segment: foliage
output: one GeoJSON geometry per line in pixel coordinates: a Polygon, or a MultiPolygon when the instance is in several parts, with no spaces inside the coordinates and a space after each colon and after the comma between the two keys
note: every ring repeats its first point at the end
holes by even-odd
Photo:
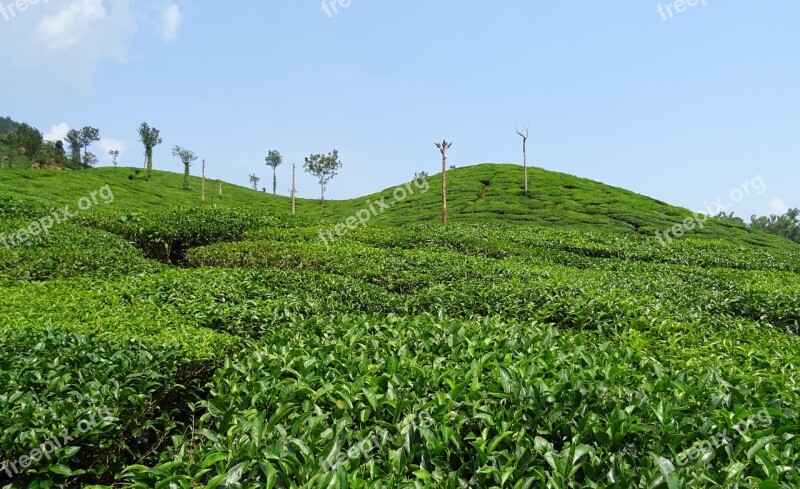
{"type": "Polygon", "coordinates": [[[752,216],[751,227],[792,240],[793,241],[800,243],[800,209],[795,208],[788,210],[783,216],[771,215],[769,218],[764,216],[760,217],[752,216]]]}
{"type": "Polygon", "coordinates": [[[190,296],[177,297],[170,291],[180,283],[197,284],[199,280],[185,274],[162,272],[153,274],[127,275],[117,278],[112,275],[107,279],[89,276],[44,282],[10,283],[4,287],[4,293],[0,298],[0,333],[7,336],[23,330],[40,331],[49,327],[94,337],[123,342],[133,340],[156,346],[169,345],[180,350],[185,358],[198,362],[208,368],[227,355],[241,343],[241,339],[227,333],[222,326],[191,315],[201,310],[203,305],[192,301],[190,296]],[[158,302],[169,296],[175,298],[174,305],[158,302]]]}
{"type": "MultiPolygon", "coordinates": [[[[47,211],[46,206],[27,200],[21,200],[11,196],[6,196],[0,195],[0,219],[7,220],[13,218],[37,218],[47,211]]],[[[3,230],[9,229],[4,226],[3,230]]]]}
{"type": "MultiPolygon", "coordinates": [[[[61,223],[50,230],[48,234],[41,234],[18,246],[7,248],[0,244],[0,283],[7,281],[38,281],[87,275],[102,277],[113,275],[156,271],[159,266],[144,259],[141,252],[123,239],[104,232],[67,223],[61,223]]],[[[0,227],[4,231],[14,231],[28,226],[33,221],[26,219],[6,219],[0,210],[0,227]]],[[[39,214],[32,218],[38,219],[39,214]]]]}
{"type": "Polygon", "coordinates": [[[91,168],[97,163],[97,159],[93,154],[88,151],[92,143],[100,140],[100,133],[98,129],[90,126],[84,126],[80,132],[80,142],[84,152],[83,157],[83,164],[84,168],[91,168]]]}
{"type": "Polygon", "coordinates": [[[273,168],[273,194],[276,195],[277,193],[277,182],[276,171],[277,167],[283,163],[283,158],[279,151],[275,150],[270,150],[267,157],[265,159],[267,166],[273,168]]]}
{"type": "MultiPolygon", "coordinates": [[[[668,487],[722,486],[733,481],[789,486],[798,482],[796,459],[800,445],[786,426],[797,426],[796,395],[769,374],[755,374],[733,361],[710,360],[708,338],[721,342],[725,336],[708,327],[694,333],[672,324],[622,336],[568,332],[538,324],[510,324],[495,320],[464,322],[421,316],[414,318],[346,316],[311,319],[281,328],[253,349],[226,362],[213,378],[212,397],[201,403],[206,411],[193,438],[174,439],[175,444],[157,467],[133,466],[128,471],[137,488],[169,482],[185,488],[196,482],[212,488],[239,483],[243,487],[668,487]],[[719,433],[727,433],[728,445],[703,450],[702,460],[679,466],[693,446],[703,447],[719,433]],[[647,335],[663,339],[673,334],[684,343],[679,350],[645,341],[647,335]],[[740,435],[742,422],[765,409],[768,414],[740,435]]],[[[738,334],[748,343],[735,350],[744,354],[753,348],[754,332],[743,327],[738,334]]],[[[796,358],[796,353],[786,348],[777,354],[785,361],[796,358]]]]}
{"type": "Polygon", "coordinates": [[[201,393],[202,382],[177,348],[147,346],[136,341],[116,342],[48,329],[37,332],[16,332],[0,338],[0,382],[4,387],[0,397],[0,450],[13,478],[9,481],[5,466],[0,469],[0,479],[11,483],[11,488],[38,487],[67,488],[101,483],[110,484],[126,465],[156,460],[155,454],[169,443],[170,436],[183,435],[191,424],[193,414],[189,406],[201,393]],[[25,469],[19,464],[20,458],[48,443],[62,446],[25,469]],[[64,431],[73,440],[66,441],[64,431]]]}
{"type": "Polygon", "coordinates": [[[762,271],[757,274],[732,271],[725,273],[677,265],[618,260],[611,258],[591,259],[570,253],[543,252],[535,250],[521,259],[485,259],[485,255],[500,254],[478,240],[463,247],[460,253],[453,250],[429,251],[441,237],[428,240],[427,249],[373,248],[344,240],[325,247],[314,234],[307,235],[301,230],[288,229],[277,234],[276,238],[293,240],[299,230],[300,242],[262,241],[227,243],[191,250],[188,259],[195,266],[265,267],[289,270],[318,270],[364,281],[405,297],[401,313],[442,312],[455,317],[494,316],[523,321],[534,320],[554,322],[566,327],[603,328],[638,317],[656,320],[679,319],[687,321],[702,321],[711,315],[751,318],[795,330],[800,326],[800,307],[792,298],[794,288],[779,287],[768,297],[757,284],[769,278],[775,285],[782,280],[794,280],[795,275],[762,271]]]}
{"type": "Polygon", "coordinates": [[[184,166],[184,171],[183,190],[190,190],[189,180],[190,174],[190,168],[192,164],[197,158],[196,154],[192,151],[176,145],[173,148],[172,152],[173,156],[179,158],[184,166]]]}
{"type": "Polygon", "coordinates": [[[84,224],[116,234],[131,242],[138,247],[150,258],[166,263],[181,263],[189,249],[222,241],[235,241],[242,238],[246,231],[278,223],[277,219],[265,213],[227,208],[213,207],[174,208],[118,216],[112,213],[83,214],[77,218],[84,224]]]}
{"type": "MultiPolygon", "coordinates": [[[[556,488],[799,487],[800,250],[795,243],[726,219],[708,219],[704,227],[665,246],[653,235],[686,217],[688,212],[632,193],[566,175],[530,169],[534,199],[520,196],[519,167],[483,165],[450,173],[451,224],[432,223],[439,211],[436,192],[414,194],[364,225],[350,223],[347,232],[313,218],[316,201],[298,201],[299,219],[288,215],[287,199],[229,185],[223,206],[197,206],[198,195],[182,190],[182,176],[161,172],[149,183],[127,169],[106,168],[82,172],[0,171],[0,232],[12,232],[106,184],[114,189],[115,205],[82,214],[21,247],[0,250],[0,448],[9,460],[26,454],[54,432],[74,428],[87,413],[106,408],[113,415],[53,457],[28,468],[13,487],[270,487],[460,487],[556,488]]],[[[393,193],[389,190],[363,198],[329,203],[330,215],[342,221],[393,193]]]]}
{"type": "Polygon", "coordinates": [[[69,147],[69,152],[70,156],[69,160],[72,168],[75,169],[79,168],[81,164],[81,152],[83,147],[83,143],[80,131],[72,129],[66,134],[66,140],[69,147]]]}
{"type": "Polygon", "coordinates": [[[54,143],[50,141],[44,141],[39,150],[33,155],[33,160],[40,163],[40,165],[48,166],[56,168],[60,168],[66,165],[66,156],[62,142],[60,141],[54,143]]]}
{"type": "Polygon", "coordinates": [[[118,159],[120,155],[120,151],[118,150],[110,150],[109,149],[108,154],[112,159],[112,163],[114,167],[117,167],[118,159]]]}
{"type": "Polygon", "coordinates": [[[320,186],[321,194],[321,217],[324,217],[324,195],[327,183],[336,176],[338,172],[342,167],[342,163],[339,159],[338,150],[334,149],[331,153],[325,154],[313,154],[305,158],[304,169],[317,178],[320,186]]]}
{"type": "Polygon", "coordinates": [[[253,190],[256,191],[258,190],[258,184],[260,180],[260,178],[255,174],[251,174],[249,177],[249,181],[253,190]]]}
{"type": "Polygon", "coordinates": [[[17,147],[25,149],[25,154],[32,156],[38,152],[43,143],[42,134],[38,129],[32,127],[26,123],[22,123],[11,133],[12,143],[17,147]]]}
{"type": "Polygon", "coordinates": [[[147,170],[147,178],[148,182],[152,178],[153,158],[153,151],[154,147],[162,143],[160,132],[157,128],[149,126],[147,122],[142,122],[138,129],[139,138],[144,147],[146,168],[147,170]]]}
{"type": "Polygon", "coordinates": [[[12,132],[17,128],[20,124],[9,117],[0,117],[0,134],[4,134],[12,132]]]}
{"type": "Polygon", "coordinates": [[[0,132],[0,167],[19,168],[32,168],[35,164],[48,165],[59,168],[65,164],[65,158],[62,144],[44,141],[41,132],[37,129],[25,123],[20,124],[10,121],[14,123],[6,126],[9,132],[0,132]]]}

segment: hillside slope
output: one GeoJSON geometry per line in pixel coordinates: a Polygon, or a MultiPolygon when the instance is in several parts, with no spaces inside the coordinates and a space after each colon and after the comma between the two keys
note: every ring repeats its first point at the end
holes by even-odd
{"type": "MultiPolygon", "coordinates": [[[[529,168],[530,192],[528,198],[523,195],[521,181],[522,168],[508,164],[482,164],[448,171],[448,197],[449,219],[456,222],[487,223],[513,223],[598,231],[633,233],[653,236],[656,231],[664,231],[692,216],[692,212],[633,192],[586,179],[538,168],[529,168]]],[[[79,198],[108,184],[114,192],[115,202],[105,209],[121,214],[175,206],[200,206],[200,178],[191,177],[191,191],[182,190],[183,176],[175,173],[156,171],[151,182],[146,181],[139,169],[104,167],[80,172],[9,170],[0,171],[0,195],[52,205],[74,205],[79,198]]],[[[354,199],[326,202],[326,224],[335,225],[360,212],[370,211],[369,224],[401,226],[413,223],[439,221],[441,214],[441,175],[429,176],[426,184],[406,182],[380,192],[354,199]]],[[[290,199],[223,182],[220,198],[218,180],[206,180],[207,205],[217,205],[287,214],[290,208],[290,199]]],[[[796,249],[794,243],[725,222],[710,220],[703,227],[693,232],[694,236],[720,238],[763,246],[796,249]]],[[[297,199],[298,216],[314,220],[319,218],[319,201],[315,199],[297,199]]]]}
{"type": "MultiPolygon", "coordinates": [[[[181,191],[181,175],[157,173],[152,183],[129,177],[131,169],[105,169],[76,173],[0,172],[0,233],[11,233],[42,221],[48,208],[7,198],[10,193],[43,204],[73,204],[108,184],[117,199],[30,238],[0,249],[0,454],[13,461],[39,449],[42,437],[74,433],[72,449],[53,450],[16,476],[8,487],[97,488],[208,487],[284,487],[558,487],[563,488],[800,487],[800,374],[800,248],[791,242],[710,222],[700,234],[663,246],[651,232],[689,213],[624,190],[533,168],[533,197],[519,196],[519,166],[483,165],[449,173],[452,222],[438,223],[439,178],[405,188],[417,191],[362,227],[322,240],[320,233],[372,207],[395,190],[330,204],[331,217],[319,224],[316,200],[301,201],[301,219],[286,215],[287,199],[226,185],[222,207],[196,206],[197,192],[181,191]]],[[[0,487],[13,474],[0,467],[0,487]]]]}

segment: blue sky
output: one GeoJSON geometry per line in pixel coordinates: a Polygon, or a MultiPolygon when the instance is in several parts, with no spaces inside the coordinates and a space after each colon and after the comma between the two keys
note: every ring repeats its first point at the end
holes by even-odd
{"type": "MultiPolygon", "coordinates": [[[[269,148],[282,151],[286,164],[279,169],[279,193],[288,193],[292,161],[300,165],[307,154],[339,149],[345,167],[327,188],[330,198],[355,197],[407,181],[418,171],[437,172],[441,160],[433,142],[446,138],[454,142],[449,161],[458,166],[489,162],[521,162],[521,150],[514,124],[530,122],[529,162],[533,165],[603,181],[698,211],[716,200],[738,215],[765,214],[800,205],[797,181],[800,152],[800,28],[800,1],[778,0],[769,2],[706,0],[681,9],[673,0],[622,0],[613,2],[436,0],[379,1],[353,0],[328,16],[319,0],[208,2],[153,0],[43,0],[9,16],[9,0],[0,0],[0,62],[3,67],[0,114],[31,123],[56,138],[68,127],[97,126],[105,139],[94,151],[121,146],[123,164],[136,167],[143,159],[135,128],[144,120],[160,129],[165,143],[156,149],[156,168],[180,172],[181,166],[169,153],[174,144],[190,148],[208,161],[208,176],[246,185],[249,173],[257,173],[269,187],[270,171],[263,162],[269,148]],[[732,203],[730,194],[760,175],[767,189],[732,203]]],[[[299,176],[300,197],[316,197],[318,189],[310,175],[299,176]]]]}

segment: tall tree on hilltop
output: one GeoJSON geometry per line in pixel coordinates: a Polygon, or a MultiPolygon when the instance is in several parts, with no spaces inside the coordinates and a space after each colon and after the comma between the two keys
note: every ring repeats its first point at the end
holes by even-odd
{"type": "Polygon", "coordinates": [[[162,143],[159,130],[154,127],[150,127],[146,122],[143,122],[138,129],[139,136],[145,150],[145,164],[147,171],[147,179],[150,180],[152,176],[153,158],[153,151],[154,147],[162,143]]]}
{"type": "Polygon", "coordinates": [[[100,140],[100,133],[99,129],[89,126],[85,126],[80,131],[80,142],[83,149],[83,168],[91,168],[96,163],[97,159],[93,154],[87,151],[91,144],[100,140]]]}
{"type": "Polygon", "coordinates": [[[283,161],[282,156],[279,151],[275,150],[270,150],[267,157],[265,159],[267,166],[273,168],[273,192],[276,196],[277,190],[276,168],[281,165],[283,161]]]}
{"type": "Polygon", "coordinates": [[[518,126],[516,130],[518,135],[522,138],[523,146],[523,156],[524,178],[524,194],[527,198],[528,194],[528,183],[527,160],[527,140],[529,136],[529,126],[526,126],[522,131],[518,126]]]}
{"type": "Polygon", "coordinates": [[[319,182],[321,190],[321,219],[324,219],[324,193],[328,182],[335,177],[343,165],[339,158],[338,150],[334,150],[328,154],[313,154],[305,158],[304,169],[316,177],[319,182]]]}
{"type": "Polygon", "coordinates": [[[173,156],[179,158],[184,166],[184,171],[183,190],[190,190],[189,182],[190,178],[190,168],[192,164],[197,158],[196,154],[192,151],[176,145],[172,151],[173,156]]]}
{"type": "Polygon", "coordinates": [[[446,164],[447,158],[446,153],[452,146],[452,142],[448,142],[444,139],[441,143],[435,143],[436,147],[439,149],[442,156],[442,219],[443,223],[447,223],[448,216],[447,215],[447,194],[446,171],[447,169],[446,164]]]}
{"type": "Polygon", "coordinates": [[[65,138],[69,147],[69,159],[71,168],[76,169],[80,167],[81,163],[82,141],[80,132],[74,129],[67,132],[66,138],[65,138]]]}

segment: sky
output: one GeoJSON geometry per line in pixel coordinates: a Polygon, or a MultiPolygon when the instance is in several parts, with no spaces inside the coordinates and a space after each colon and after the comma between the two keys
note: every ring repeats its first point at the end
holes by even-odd
{"type": "Polygon", "coordinates": [[[160,129],[164,142],[155,152],[156,169],[183,171],[170,149],[176,144],[193,150],[207,162],[207,175],[247,186],[250,173],[261,176],[261,186],[271,187],[271,171],[263,162],[269,149],[278,149],[285,157],[278,171],[278,193],[289,194],[292,162],[298,165],[298,195],[315,199],[319,190],[315,179],[301,170],[304,157],[337,149],[345,166],[328,185],[327,198],[351,198],[407,182],[418,172],[438,173],[442,162],[434,141],[453,141],[448,162],[459,167],[488,162],[522,164],[521,143],[514,127],[529,126],[528,164],[608,183],[694,210],[728,211],[744,217],[781,212],[800,205],[798,166],[800,162],[800,2],[789,0],[763,2],[728,0],[672,0],[561,1],[395,0],[239,0],[231,3],[169,0],[0,0],[0,114],[37,126],[52,139],[62,138],[68,128],[99,127],[103,140],[92,148],[106,166],[108,149],[121,149],[121,165],[141,167],[144,155],[135,130],[143,120],[160,129]]]}

